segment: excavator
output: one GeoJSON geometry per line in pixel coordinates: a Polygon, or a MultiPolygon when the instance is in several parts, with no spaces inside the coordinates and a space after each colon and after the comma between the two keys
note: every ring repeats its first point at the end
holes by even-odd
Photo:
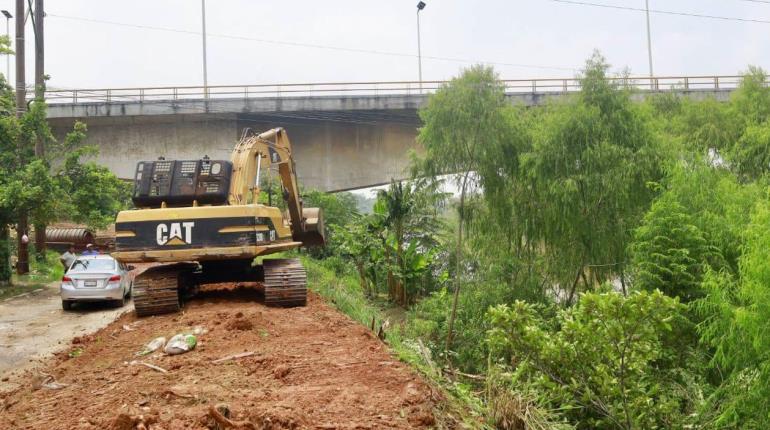
{"type": "MultiPolygon", "coordinates": [[[[163,158],[137,163],[132,200],[136,209],[120,211],[115,222],[116,236],[114,258],[122,263],[160,263],[144,271],[134,279],[133,295],[135,310],[139,317],[180,311],[185,299],[193,295],[201,285],[226,282],[258,282],[263,285],[265,304],[269,306],[305,306],[307,293],[306,272],[299,259],[263,259],[262,265],[254,265],[254,258],[301,247],[325,246],[323,212],[318,208],[304,208],[300,195],[290,141],[284,128],[276,128],[258,135],[247,128],[233,150],[230,161],[205,158],[197,160],[167,160],[163,158]],[[286,210],[260,203],[260,181],[264,175],[271,181],[276,166],[286,210]]],[[[267,196],[272,203],[272,193],[267,196]]]]}

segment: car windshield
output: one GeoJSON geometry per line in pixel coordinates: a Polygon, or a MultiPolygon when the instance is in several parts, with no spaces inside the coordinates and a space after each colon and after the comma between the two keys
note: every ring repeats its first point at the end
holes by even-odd
{"type": "Polygon", "coordinates": [[[70,271],[73,272],[98,271],[110,271],[115,269],[115,261],[111,259],[78,259],[72,264],[70,271]]]}

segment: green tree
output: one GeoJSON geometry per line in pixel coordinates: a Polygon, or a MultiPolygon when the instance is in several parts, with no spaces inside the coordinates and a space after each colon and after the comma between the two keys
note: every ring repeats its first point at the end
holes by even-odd
{"type": "Polygon", "coordinates": [[[541,396],[550,409],[560,410],[582,429],[618,429],[681,428],[696,407],[681,391],[689,388],[680,365],[685,354],[677,350],[676,332],[682,321],[683,305],[659,292],[637,292],[626,297],[616,293],[589,293],[582,295],[576,306],[560,310],[552,322],[542,319],[543,309],[518,300],[512,306],[500,305],[489,312],[492,326],[488,338],[493,359],[512,370],[512,383],[523,392],[533,390],[541,396]]]}
{"type": "MultiPolygon", "coordinates": [[[[662,198],[655,202],[650,210],[645,216],[641,226],[635,230],[634,242],[631,246],[635,273],[635,286],[648,291],[660,290],[672,297],[679,297],[683,302],[688,302],[701,296],[701,281],[710,260],[719,260],[719,250],[709,244],[700,230],[693,222],[690,216],[680,204],[669,199],[662,198]]],[[[719,268],[723,265],[719,261],[715,261],[719,268]]]]}
{"type": "Polygon", "coordinates": [[[707,410],[712,411],[714,415],[708,423],[709,428],[763,429],[770,425],[770,316],[770,245],[770,203],[764,198],[752,212],[751,221],[745,230],[744,252],[739,261],[739,272],[736,277],[727,272],[707,272],[703,285],[707,294],[695,304],[704,321],[699,327],[703,342],[714,350],[711,364],[721,378],[718,388],[711,397],[707,410]]]}
{"type": "Polygon", "coordinates": [[[64,163],[55,173],[59,188],[59,194],[64,202],[59,217],[66,218],[78,223],[83,223],[94,229],[104,228],[114,220],[116,213],[128,207],[132,190],[132,185],[119,179],[105,167],[84,159],[97,155],[98,151],[96,147],[83,144],[87,131],[86,125],[79,121],[74,124],[72,131],[67,134],[58,149],[63,155],[64,163]]]}
{"type": "MultiPolygon", "coordinates": [[[[510,131],[506,118],[507,104],[505,98],[505,88],[491,68],[480,66],[473,66],[440,88],[429,98],[427,106],[419,112],[424,125],[420,130],[418,141],[425,150],[424,158],[416,163],[415,174],[436,177],[447,174],[454,174],[453,180],[459,191],[457,237],[455,244],[454,295],[449,321],[445,348],[448,353],[452,344],[453,328],[464,270],[464,230],[466,218],[466,197],[477,179],[476,173],[481,169],[482,161],[497,154],[489,149],[504,147],[499,142],[508,140],[510,131]]],[[[515,158],[516,154],[508,154],[515,158]]]]}
{"type": "Polygon", "coordinates": [[[414,182],[404,182],[392,181],[388,189],[380,190],[374,206],[374,212],[369,231],[376,232],[382,245],[389,294],[391,299],[402,306],[407,306],[414,300],[417,281],[427,271],[436,252],[436,234],[443,224],[436,219],[435,205],[440,197],[435,195],[435,189],[428,183],[418,181],[414,182]]]}
{"type": "Polygon", "coordinates": [[[573,300],[579,281],[588,289],[617,274],[623,283],[627,248],[633,231],[655,195],[648,185],[660,180],[663,158],[657,141],[640,109],[632,104],[628,92],[607,78],[608,63],[597,53],[587,63],[581,82],[582,89],[578,97],[562,104],[555,105],[545,118],[531,152],[523,155],[525,174],[534,190],[537,210],[530,219],[538,239],[542,240],[551,266],[557,273],[558,284],[569,287],[568,302],[573,300]]]}

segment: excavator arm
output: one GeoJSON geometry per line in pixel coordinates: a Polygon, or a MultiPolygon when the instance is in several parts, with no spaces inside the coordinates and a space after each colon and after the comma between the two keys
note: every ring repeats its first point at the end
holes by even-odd
{"type": "Polygon", "coordinates": [[[303,208],[303,204],[299,191],[291,145],[286,131],[282,128],[276,128],[257,135],[249,135],[245,133],[232,152],[233,172],[228,200],[230,205],[243,205],[258,202],[260,172],[264,169],[269,169],[271,165],[277,165],[284,192],[283,196],[286,201],[290,219],[293,240],[301,242],[306,246],[323,246],[325,241],[322,213],[320,208],[303,208]],[[252,200],[248,202],[250,195],[252,200]]]}

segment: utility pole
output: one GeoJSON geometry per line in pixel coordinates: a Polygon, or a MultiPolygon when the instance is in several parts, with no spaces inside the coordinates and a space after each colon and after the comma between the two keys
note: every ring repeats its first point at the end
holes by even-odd
{"type": "MultiPolygon", "coordinates": [[[[21,118],[24,114],[26,110],[25,69],[25,40],[24,36],[25,26],[25,8],[24,4],[25,0],[16,0],[16,19],[15,24],[16,32],[15,36],[16,68],[16,114],[17,118],[21,118]]],[[[26,235],[28,228],[28,223],[27,214],[23,212],[20,216],[17,226],[17,239],[18,249],[17,274],[25,274],[29,272],[28,243],[22,239],[26,235]]],[[[23,154],[23,140],[19,138],[18,146],[19,156],[19,166],[23,166],[26,160],[22,160],[23,154]]]]}
{"type": "MultiPolygon", "coordinates": [[[[44,103],[46,85],[45,78],[44,55],[44,0],[35,0],[35,7],[33,17],[33,22],[35,38],[35,103],[44,103]]],[[[40,260],[45,258],[46,248],[46,225],[38,223],[35,227],[35,240],[36,258],[40,260]]],[[[40,159],[45,158],[45,142],[40,136],[35,143],[35,156],[40,159]]]]}
{"type": "MultiPolygon", "coordinates": [[[[10,19],[13,17],[8,10],[2,10],[2,14],[6,17],[6,36],[10,45],[10,34],[9,30],[10,26],[10,19]]],[[[7,68],[6,77],[6,81],[10,86],[10,55],[6,55],[6,64],[7,68]]]]}
{"type": "Polygon", "coordinates": [[[202,10],[202,36],[203,58],[203,70],[204,92],[204,98],[208,98],[207,70],[207,50],[206,41],[207,37],[206,32],[206,13],[205,0],[201,0],[202,10]]]}
{"type": "MultiPolygon", "coordinates": [[[[44,44],[44,0],[35,0],[34,21],[33,21],[35,33],[35,96],[36,100],[44,100],[45,96],[45,89],[44,44]]],[[[36,156],[42,157],[44,154],[44,148],[40,140],[36,146],[36,156]]]]}
{"type": "Polygon", "coordinates": [[[417,33],[418,55],[418,65],[419,87],[421,94],[423,89],[422,86],[422,76],[421,53],[421,48],[420,25],[420,11],[424,9],[427,3],[420,1],[417,5],[417,33]]]}
{"type": "Polygon", "coordinates": [[[650,18],[649,5],[649,0],[645,0],[646,19],[647,33],[648,54],[649,70],[649,74],[651,82],[650,83],[652,88],[653,85],[653,78],[654,74],[653,69],[652,50],[651,43],[650,18]]]}

